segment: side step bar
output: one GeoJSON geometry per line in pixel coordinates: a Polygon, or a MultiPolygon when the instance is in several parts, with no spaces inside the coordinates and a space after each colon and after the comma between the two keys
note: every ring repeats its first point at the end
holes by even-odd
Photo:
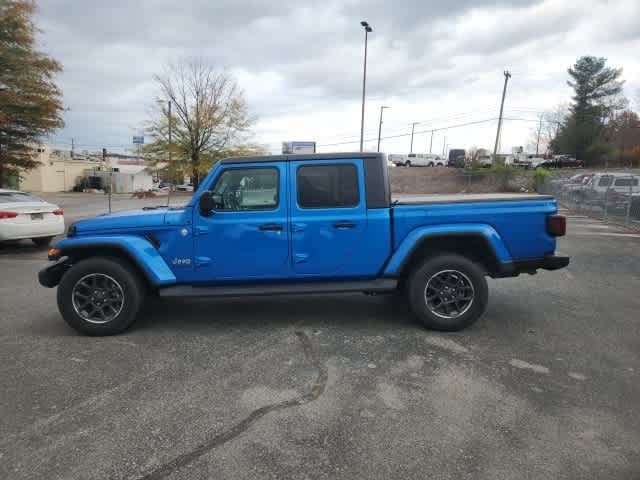
{"type": "Polygon", "coordinates": [[[159,296],[166,297],[204,296],[221,297],[256,296],[287,294],[341,293],[352,292],[382,292],[394,290],[397,286],[397,279],[380,279],[342,282],[308,282],[228,285],[204,286],[176,285],[159,289],[159,296]]]}

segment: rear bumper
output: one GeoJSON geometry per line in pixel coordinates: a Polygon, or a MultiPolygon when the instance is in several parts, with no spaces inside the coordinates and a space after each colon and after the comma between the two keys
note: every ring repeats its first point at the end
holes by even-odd
{"type": "Polygon", "coordinates": [[[548,255],[541,258],[514,261],[512,262],[502,263],[497,273],[492,276],[498,278],[516,276],[522,273],[535,274],[538,269],[549,270],[557,270],[568,266],[570,262],[570,257],[559,255],[548,255]]]}
{"type": "Polygon", "coordinates": [[[5,222],[0,230],[0,241],[26,239],[42,237],[52,237],[64,233],[64,220],[62,216],[57,216],[51,220],[37,221],[26,223],[5,222]]]}
{"type": "Polygon", "coordinates": [[[38,279],[40,284],[45,287],[50,288],[54,287],[58,285],[62,276],[70,266],[68,257],[63,257],[58,260],[48,265],[38,273],[38,279]]]}

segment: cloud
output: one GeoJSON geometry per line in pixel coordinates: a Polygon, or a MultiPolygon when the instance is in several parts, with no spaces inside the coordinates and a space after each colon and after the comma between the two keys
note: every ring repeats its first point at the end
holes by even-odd
{"type": "MultiPolygon", "coordinates": [[[[125,145],[132,134],[142,126],[157,89],[152,79],[169,61],[197,57],[234,73],[247,94],[253,114],[260,118],[256,126],[256,140],[276,145],[282,140],[304,135],[310,138],[355,136],[359,129],[359,101],[362,77],[363,33],[358,21],[367,19],[373,27],[369,45],[367,125],[376,125],[376,104],[393,104],[384,127],[398,131],[413,121],[471,111],[485,117],[498,101],[504,68],[513,71],[508,104],[545,109],[568,97],[565,68],[583,53],[608,56],[612,65],[625,67],[630,92],[635,90],[640,63],[633,53],[640,47],[640,33],[633,22],[640,14],[638,0],[588,0],[575,4],[559,0],[463,0],[437,1],[329,0],[325,1],[195,0],[179,2],[168,0],[109,1],[42,0],[38,16],[42,47],[61,61],[65,70],[59,79],[69,109],[66,128],[56,138],[67,142],[71,136],[84,145],[125,145]]],[[[526,134],[526,126],[507,130],[505,141],[513,143],[526,134]]],[[[488,133],[479,128],[466,137],[483,139],[488,133]]]]}

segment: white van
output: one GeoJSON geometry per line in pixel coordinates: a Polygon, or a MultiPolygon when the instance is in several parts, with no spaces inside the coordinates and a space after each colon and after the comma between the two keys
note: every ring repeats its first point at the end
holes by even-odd
{"type": "Polygon", "coordinates": [[[448,160],[443,158],[439,155],[435,154],[421,154],[411,153],[406,156],[405,166],[411,166],[434,167],[442,167],[447,166],[448,160]]]}

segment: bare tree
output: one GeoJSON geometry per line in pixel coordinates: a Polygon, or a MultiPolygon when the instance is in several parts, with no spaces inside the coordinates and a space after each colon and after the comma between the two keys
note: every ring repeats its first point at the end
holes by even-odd
{"type": "Polygon", "coordinates": [[[555,138],[563,123],[566,119],[569,113],[569,106],[566,104],[560,104],[550,111],[540,113],[538,117],[538,123],[531,130],[527,144],[528,149],[533,150],[537,149],[540,154],[547,152],[552,149],[552,142],[555,138]]]}
{"type": "Polygon", "coordinates": [[[171,151],[175,161],[183,163],[185,170],[190,171],[194,188],[199,185],[203,165],[210,166],[212,158],[219,158],[222,152],[241,148],[251,123],[244,94],[233,77],[225,71],[218,71],[214,68],[199,61],[170,64],[164,74],[155,76],[161,92],[157,99],[155,113],[146,130],[155,139],[146,149],[151,155],[171,151]],[[171,105],[171,118],[169,114],[169,101],[171,105]],[[172,137],[170,142],[169,131],[172,137]]]}

